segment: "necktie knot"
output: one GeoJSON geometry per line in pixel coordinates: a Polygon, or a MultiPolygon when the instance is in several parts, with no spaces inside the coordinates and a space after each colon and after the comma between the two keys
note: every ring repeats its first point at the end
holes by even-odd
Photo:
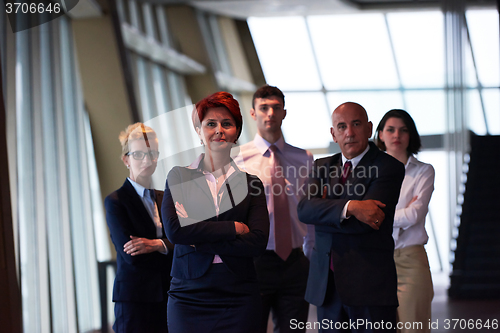
{"type": "MultiPolygon", "coordinates": [[[[277,153],[279,150],[276,145],[275,146],[274,144],[269,147],[270,152],[272,152],[271,156],[272,164],[273,164],[275,168],[279,168],[281,164],[280,158],[277,153]]],[[[278,170],[274,170],[275,173],[278,170]]]]}
{"type": "Polygon", "coordinates": [[[156,199],[156,195],[154,189],[145,189],[144,194],[144,195],[153,200],[153,203],[156,199]]]}

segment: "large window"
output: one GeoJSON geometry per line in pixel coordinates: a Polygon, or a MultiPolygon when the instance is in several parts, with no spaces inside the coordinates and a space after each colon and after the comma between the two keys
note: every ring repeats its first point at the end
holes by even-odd
{"type": "Polygon", "coordinates": [[[467,51],[467,81],[470,97],[468,100],[469,105],[468,112],[468,119],[470,128],[478,134],[482,135],[487,133],[496,135],[500,134],[500,93],[499,88],[500,84],[499,39],[499,20],[498,11],[494,10],[468,10],[466,16],[471,46],[467,51]]]}
{"type": "MultiPolygon", "coordinates": [[[[289,143],[312,150],[320,155],[337,150],[329,133],[331,112],[340,104],[347,101],[358,102],[366,108],[370,119],[376,126],[386,111],[396,108],[405,109],[411,114],[421,135],[445,135],[447,128],[444,14],[440,11],[399,12],[363,13],[300,17],[255,17],[248,20],[252,35],[267,82],[282,89],[286,96],[287,118],[283,124],[283,133],[289,143]]],[[[499,55],[498,12],[494,10],[472,10],[467,12],[467,23],[471,42],[466,47],[467,105],[468,127],[478,134],[500,134],[499,55]]],[[[431,203],[427,230],[430,235],[428,247],[431,265],[434,270],[448,269],[449,237],[449,212],[444,208],[455,201],[448,196],[447,158],[444,147],[428,151],[424,148],[417,158],[434,165],[436,172],[436,188],[431,203]]]]}
{"type": "Polygon", "coordinates": [[[249,23],[267,82],[281,88],[291,100],[309,98],[309,103],[300,105],[288,104],[289,116],[308,118],[315,126],[304,126],[306,141],[293,137],[296,130],[295,122],[284,122],[283,129],[288,141],[300,143],[303,148],[328,148],[332,139],[327,135],[311,135],[320,131],[317,126],[328,127],[324,120],[336,106],[346,101],[355,101],[365,106],[372,121],[376,124],[385,112],[392,108],[404,108],[413,115],[422,134],[439,134],[445,132],[445,79],[443,14],[437,12],[379,13],[301,17],[269,18],[250,18],[249,23]],[[276,32],[270,37],[268,31],[276,32]]]}
{"type": "Polygon", "coordinates": [[[88,332],[100,327],[100,318],[93,222],[96,218],[95,212],[102,212],[99,185],[94,176],[96,167],[92,147],[88,146],[91,140],[87,116],[84,106],[75,60],[71,21],[66,15],[41,26],[15,33],[10,31],[0,30],[9,41],[9,51],[16,57],[8,61],[7,70],[14,73],[14,82],[8,85],[7,114],[9,124],[16,124],[7,128],[10,159],[15,167],[10,170],[12,188],[13,218],[19,257],[18,265],[22,291],[22,307],[24,332],[88,332]]]}
{"type": "MultiPolygon", "coordinates": [[[[118,0],[116,4],[119,15],[119,22],[126,49],[126,57],[132,71],[133,91],[128,92],[136,97],[138,113],[136,121],[142,121],[156,130],[160,143],[160,160],[186,150],[193,148],[198,141],[196,136],[190,125],[191,98],[188,94],[184,74],[199,74],[205,71],[204,67],[176,50],[172,38],[165,6],[134,1],[118,0]]],[[[166,175],[172,166],[160,163],[153,177],[153,186],[159,189],[163,188],[166,175]]],[[[174,159],[176,164],[188,164],[185,160],[174,159]]]]}

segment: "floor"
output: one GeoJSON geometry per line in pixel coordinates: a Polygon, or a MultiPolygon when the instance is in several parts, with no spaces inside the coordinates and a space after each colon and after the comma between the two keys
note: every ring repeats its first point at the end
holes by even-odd
{"type": "MultiPolygon", "coordinates": [[[[448,282],[448,275],[443,273],[433,274],[434,290],[435,294],[432,305],[431,333],[470,332],[500,332],[500,300],[449,300],[447,296],[448,282]],[[484,324],[488,321],[490,328],[480,327],[481,323],[484,324]]],[[[316,308],[311,305],[308,322],[316,322],[316,308]]],[[[305,333],[316,333],[318,330],[310,329],[305,333]]],[[[272,329],[270,326],[267,333],[272,333],[272,329]]]]}
{"type": "Polygon", "coordinates": [[[448,276],[444,274],[434,274],[433,277],[435,293],[432,306],[432,319],[433,323],[438,323],[438,327],[432,330],[433,333],[456,332],[500,332],[500,300],[449,300],[446,291],[448,287],[448,276]],[[489,322],[490,328],[485,327],[481,328],[480,325],[489,322]],[[467,325],[471,324],[471,328],[464,326],[467,320],[467,325]],[[496,323],[495,327],[491,327],[492,323],[496,323]],[[448,322],[450,327],[447,330],[448,322]]]}
{"type": "MultiPolygon", "coordinates": [[[[500,332],[500,300],[449,300],[447,296],[448,281],[448,275],[443,273],[433,274],[434,290],[435,294],[432,305],[432,327],[431,333],[442,333],[459,332],[463,333],[470,332],[500,332]],[[484,324],[489,322],[489,328],[485,327],[479,328],[480,323],[484,324]]],[[[311,305],[308,322],[316,322],[316,308],[311,305]]],[[[272,322],[270,319],[268,329],[268,333],[272,333],[272,322]]],[[[310,329],[305,333],[317,333],[317,330],[310,329]]],[[[110,328],[108,332],[114,332],[110,328]]],[[[93,333],[100,333],[100,331],[96,331],[93,333]]]]}

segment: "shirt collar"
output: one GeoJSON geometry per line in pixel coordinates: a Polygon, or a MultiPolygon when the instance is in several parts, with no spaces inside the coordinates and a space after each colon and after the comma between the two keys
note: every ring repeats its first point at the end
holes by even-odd
{"type": "Polygon", "coordinates": [[[199,169],[199,166],[204,157],[204,153],[202,153],[186,168],[191,169],[199,169]]]}
{"type": "MultiPolygon", "coordinates": [[[[359,163],[364,156],[369,150],[370,146],[370,144],[368,144],[364,151],[362,153],[355,157],[349,160],[352,164],[352,169],[354,169],[359,163]]],[[[347,160],[348,162],[348,160],[342,153],[342,165],[344,165],[347,160]]]]}
{"type": "MultiPolygon", "coordinates": [[[[205,154],[203,153],[202,153],[186,168],[196,170],[203,173],[204,172],[201,168],[200,166],[201,162],[204,158],[205,154]]],[[[234,163],[232,157],[231,159],[231,167],[234,168],[235,171],[241,171],[241,169],[234,163]]]]}
{"type": "Polygon", "coordinates": [[[407,167],[411,164],[416,165],[418,164],[418,160],[412,155],[410,155],[405,166],[405,168],[409,168],[407,167]]]}
{"type": "MultiPolygon", "coordinates": [[[[256,147],[263,156],[268,150],[271,145],[274,145],[263,138],[257,133],[254,138],[254,143],[256,147]]],[[[285,144],[283,137],[280,137],[274,144],[278,149],[282,154],[284,152],[285,144]]]]}
{"type": "Polygon", "coordinates": [[[144,191],[146,188],[134,181],[129,178],[127,178],[134,188],[139,196],[142,198],[144,197],[144,191]]]}

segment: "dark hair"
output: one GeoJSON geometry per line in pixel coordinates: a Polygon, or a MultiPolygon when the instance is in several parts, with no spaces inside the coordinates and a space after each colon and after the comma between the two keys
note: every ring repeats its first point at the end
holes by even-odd
{"type": "Polygon", "coordinates": [[[260,98],[267,98],[273,96],[275,96],[281,98],[283,102],[283,108],[285,105],[285,98],[283,92],[278,88],[267,84],[261,87],[254,93],[252,101],[252,107],[254,107],[255,99],[260,98]]]}
{"type": "Polygon", "coordinates": [[[385,143],[380,140],[379,136],[379,132],[383,130],[388,119],[393,118],[397,118],[401,119],[409,131],[409,143],[407,149],[408,155],[415,154],[419,152],[421,147],[421,140],[414,121],[410,115],[406,111],[399,109],[392,109],[385,114],[380,122],[377,127],[374,140],[376,144],[381,150],[386,151],[385,143]]]}
{"type": "Polygon", "coordinates": [[[224,107],[229,111],[233,118],[236,124],[238,130],[238,134],[237,139],[240,135],[242,130],[242,125],[243,121],[238,101],[228,92],[217,92],[201,100],[196,104],[192,114],[192,119],[194,127],[196,128],[201,126],[201,123],[206,115],[207,111],[211,108],[224,107]]]}

